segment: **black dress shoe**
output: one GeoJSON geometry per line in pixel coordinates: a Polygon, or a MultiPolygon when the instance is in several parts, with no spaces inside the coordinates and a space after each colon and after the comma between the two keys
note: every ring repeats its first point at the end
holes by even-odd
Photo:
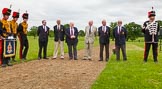
{"type": "Polygon", "coordinates": [[[144,60],[144,63],[147,63],[147,60],[144,60]]]}
{"type": "Polygon", "coordinates": [[[74,60],[78,60],[76,57],[74,60]]]}
{"type": "Polygon", "coordinates": [[[69,60],[72,60],[73,58],[74,57],[69,57],[69,60]]]}
{"type": "Polygon", "coordinates": [[[92,61],[92,59],[89,59],[87,60],[92,61]]]}
{"type": "Polygon", "coordinates": [[[158,61],[156,60],[153,62],[158,63],[158,61]]]}
{"type": "Polygon", "coordinates": [[[14,66],[10,63],[8,63],[7,66],[14,66]]]}
{"type": "Polygon", "coordinates": [[[26,60],[26,58],[22,58],[22,60],[26,60]]]}
{"type": "Polygon", "coordinates": [[[106,59],[106,62],[110,61],[108,60],[110,59],[106,59]]]}
{"type": "Polygon", "coordinates": [[[103,61],[101,58],[99,61],[103,61]]]}
{"type": "Polygon", "coordinates": [[[84,60],[88,60],[85,58],[81,59],[84,60]]]}
{"type": "Polygon", "coordinates": [[[46,59],[46,60],[50,58],[45,57],[44,59],[46,59]]]}
{"type": "Polygon", "coordinates": [[[127,61],[127,59],[125,59],[122,61],[127,61]]]}

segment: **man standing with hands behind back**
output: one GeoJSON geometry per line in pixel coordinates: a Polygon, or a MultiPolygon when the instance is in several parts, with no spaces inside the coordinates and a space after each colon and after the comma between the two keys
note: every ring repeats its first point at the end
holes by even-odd
{"type": "Polygon", "coordinates": [[[43,54],[43,59],[48,59],[47,56],[47,52],[48,38],[49,32],[49,28],[50,27],[46,26],[46,20],[43,20],[42,23],[42,25],[38,27],[37,35],[39,36],[39,48],[38,59],[39,61],[42,57],[42,50],[43,48],[43,52],[44,56],[43,54]]]}

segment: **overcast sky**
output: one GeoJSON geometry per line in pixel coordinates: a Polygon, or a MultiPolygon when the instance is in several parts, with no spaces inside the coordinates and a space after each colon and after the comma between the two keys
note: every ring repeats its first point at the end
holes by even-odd
{"type": "MultiPolygon", "coordinates": [[[[114,22],[118,20],[123,20],[124,24],[130,22],[135,22],[142,25],[143,22],[148,19],[147,16],[147,12],[152,9],[151,8],[153,5],[155,8],[157,16],[156,19],[161,20],[162,20],[162,1],[160,0],[0,0],[0,10],[1,10],[5,7],[9,7],[11,3],[12,5],[12,11],[18,11],[19,8],[20,10],[21,15],[23,13],[27,10],[30,16],[29,19],[29,27],[33,26],[37,26],[41,25],[41,21],[44,19],[47,20],[47,23],[50,28],[53,29],[53,27],[56,23],[56,21],[59,17],[62,21],[62,24],[65,24],[71,22],[69,21],[73,21],[78,29],[84,29],[84,28],[87,24],[89,20],[93,20],[96,27],[100,26],[103,19],[107,19],[108,26],[110,22],[114,22]]],[[[23,21],[20,18],[18,22],[19,22],[23,21]]],[[[2,14],[1,17],[2,19],[2,14]]]]}

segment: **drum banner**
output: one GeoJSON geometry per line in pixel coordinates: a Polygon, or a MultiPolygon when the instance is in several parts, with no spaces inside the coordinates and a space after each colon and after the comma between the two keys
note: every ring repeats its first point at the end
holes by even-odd
{"type": "Polygon", "coordinates": [[[11,40],[7,39],[8,40],[4,40],[4,57],[10,57],[15,56],[15,40],[11,40]]]}

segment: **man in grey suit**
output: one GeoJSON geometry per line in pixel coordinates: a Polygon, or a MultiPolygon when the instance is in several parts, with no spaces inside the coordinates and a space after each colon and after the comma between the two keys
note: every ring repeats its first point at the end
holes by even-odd
{"type": "Polygon", "coordinates": [[[86,26],[85,29],[85,55],[83,59],[84,60],[91,60],[92,58],[92,50],[95,38],[95,37],[97,34],[97,28],[93,26],[93,21],[89,21],[88,25],[89,23],[89,26],[86,26]]]}

